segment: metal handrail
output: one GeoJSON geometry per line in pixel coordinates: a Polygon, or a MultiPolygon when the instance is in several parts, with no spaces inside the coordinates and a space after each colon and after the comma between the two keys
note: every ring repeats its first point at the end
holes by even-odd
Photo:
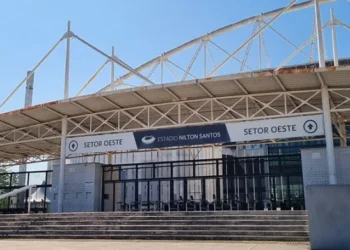
{"type": "MultiPolygon", "coordinates": [[[[17,194],[25,191],[29,190],[29,195],[30,196],[32,192],[32,188],[36,188],[38,186],[34,185],[28,185],[21,188],[17,189],[16,189],[12,191],[5,194],[0,195],[0,200],[4,199],[17,194]]],[[[31,204],[31,200],[30,197],[29,197],[28,198],[28,213],[30,213],[31,204]]]]}

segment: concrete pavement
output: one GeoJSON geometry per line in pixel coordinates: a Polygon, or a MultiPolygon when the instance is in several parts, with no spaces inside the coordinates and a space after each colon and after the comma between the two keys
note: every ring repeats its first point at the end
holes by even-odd
{"type": "Polygon", "coordinates": [[[268,243],[270,244],[250,242],[245,243],[237,242],[220,242],[222,241],[215,242],[193,241],[119,241],[105,240],[0,240],[0,250],[48,250],[46,249],[54,250],[93,250],[97,249],[106,250],[164,250],[196,250],[194,249],[203,250],[282,250],[306,250],[310,249],[308,244],[268,243]]]}

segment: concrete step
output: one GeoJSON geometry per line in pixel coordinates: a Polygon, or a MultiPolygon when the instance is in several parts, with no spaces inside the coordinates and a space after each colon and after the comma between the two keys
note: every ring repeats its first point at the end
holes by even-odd
{"type": "Polygon", "coordinates": [[[262,225],[232,225],[234,226],[210,225],[209,229],[204,227],[201,225],[190,225],[192,226],[184,225],[55,225],[31,225],[27,226],[21,225],[23,226],[4,226],[0,227],[0,232],[4,232],[18,230],[26,230],[30,231],[35,230],[136,230],[160,230],[191,231],[202,230],[206,231],[217,230],[228,230],[226,231],[235,230],[248,230],[257,231],[261,230],[266,231],[308,231],[308,226],[280,225],[276,226],[262,225]]]}
{"type": "Polygon", "coordinates": [[[239,236],[245,235],[258,236],[308,236],[308,231],[270,231],[238,230],[196,230],[188,231],[184,232],[180,230],[179,231],[173,230],[137,230],[9,230],[5,232],[0,232],[0,234],[5,236],[9,234],[23,234],[34,235],[38,234],[71,235],[75,234],[82,235],[121,235],[133,234],[140,235],[185,235],[200,235],[239,236]]]}
{"type": "Polygon", "coordinates": [[[94,213],[88,212],[60,213],[54,213],[40,214],[42,213],[27,215],[29,214],[0,214],[0,218],[13,217],[24,217],[29,216],[34,217],[39,216],[39,217],[44,215],[57,217],[74,216],[112,216],[110,215],[131,216],[139,215],[146,216],[177,216],[192,215],[196,216],[201,215],[257,215],[307,215],[307,211],[303,210],[292,211],[288,210],[276,211],[260,211],[262,210],[238,211],[235,210],[231,211],[194,211],[184,212],[182,211],[178,212],[174,211],[170,212],[166,211],[161,212],[157,211],[153,212],[92,212],[94,213]]]}
{"type": "Polygon", "coordinates": [[[50,225],[138,225],[142,224],[155,225],[188,225],[186,226],[195,225],[208,226],[208,224],[212,226],[217,225],[221,226],[226,225],[307,225],[309,221],[305,220],[282,220],[284,221],[276,220],[217,220],[208,222],[204,220],[200,221],[196,220],[165,220],[161,221],[157,220],[147,220],[146,224],[144,220],[97,220],[92,219],[88,220],[78,220],[56,221],[47,221],[43,220],[37,221],[25,221],[27,222],[20,221],[4,222],[0,221],[0,227],[5,226],[10,226],[33,225],[43,225],[41,226],[50,225]]]}
{"type": "Polygon", "coordinates": [[[139,214],[137,215],[122,216],[118,215],[102,216],[98,215],[92,216],[71,216],[59,217],[51,216],[51,214],[47,214],[49,215],[44,215],[33,217],[28,216],[24,217],[0,217],[0,222],[17,221],[38,221],[42,220],[49,221],[58,221],[81,220],[91,220],[92,217],[96,220],[153,220],[193,220],[204,221],[227,220],[306,220],[308,216],[304,215],[214,215],[198,215],[176,216],[166,216],[162,215],[158,216],[144,216],[139,214]]]}
{"type": "Polygon", "coordinates": [[[5,221],[7,222],[0,221],[0,226],[32,225],[78,225],[76,224],[85,225],[135,225],[139,224],[148,225],[172,225],[170,224],[179,225],[307,225],[308,223],[307,219],[299,220],[253,220],[214,220],[210,221],[200,220],[148,220],[129,220],[125,219],[115,220],[98,220],[91,219],[87,220],[76,220],[54,221],[39,220],[27,221],[5,221]]]}
{"type": "Polygon", "coordinates": [[[73,213],[51,214],[13,215],[0,216],[0,238],[21,238],[91,239],[119,239],[188,240],[248,240],[279,241],[283,240],[290,241],[308,241],[309,234],[308,230],[307,213],[303,211],[233,211],[231,212],[184,212],[164,213],[160,212],[154,213],[150,212],[142,213],[73,213]]]}
{"type": "Polygon", "coordinates": [[[290,242],[303,242],[307,243],[309,241],[309,237],[305,236],[278,236],[242,235],[238,236],[234,235],[229,236],[217,235],[189,235],[185,234],[181,235],[145,235],[141,234],[109,235],[80,235],[76,234],[72,235],[63,235],[59,234],[55,235],[39,234],[34,235],[16,234],[9,234],[5,236],[0,236],[0,238],[13,239],[99,239],[122,240],[209,240],[214,241],[218,240],[229,241],[267,241],[290,242]]]}

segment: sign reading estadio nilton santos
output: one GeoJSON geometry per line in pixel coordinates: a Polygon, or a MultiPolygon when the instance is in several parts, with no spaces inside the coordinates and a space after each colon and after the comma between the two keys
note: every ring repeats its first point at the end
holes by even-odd
{"type": "Polygon", "coordinates": [[[67,139],[66,150],[67,154],[101,153],[112,151],[132,150],[171,147],[212,144],[233,142],[291,138],[297,137],[316,136],[324,135],[324,131],[322,115],[313,115],[311,116],[305,116],[264,120],[234,123],[208,125],[200,126],[192,126],[180,128],[162,129],[155,130],[103,135],[79,137],[67,139]]]}
{"type": "Polygon", "coordinates": [[[225,124],[213,124],[215,125],[197,126],[192,126],[180,128],[170,129],[162,129],[149,131],[145,131],[135,132],[134,135],[138,149],[142,149],[157,148],[172,147],[187,146],[195,145],[214,144],[218,143],[229,142],[230,138],[225,124]]]}

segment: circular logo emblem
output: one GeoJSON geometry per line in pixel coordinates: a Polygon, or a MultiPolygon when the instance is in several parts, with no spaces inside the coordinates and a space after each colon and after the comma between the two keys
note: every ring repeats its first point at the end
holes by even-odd
{"type": "Polygon", "coordinates": [[[315,133],[318,127],[317,123],[313,120],[308,120],[304,123],[303,128],[305,131],[306,132],[310,134],[315,133]]]}
{"type": "Polygon", "coordinates": [[[68,147],[71,152],[73,152],[77,150],[78,148],[78,142],[74,140],[73,140],[69,143],[68,147]]]}
{"type": "Polygon", "coordinates": [[[153,136],[146,136],[141,139],[144,144],[152,144],[155,140],[156,138],[153,136]]]}

